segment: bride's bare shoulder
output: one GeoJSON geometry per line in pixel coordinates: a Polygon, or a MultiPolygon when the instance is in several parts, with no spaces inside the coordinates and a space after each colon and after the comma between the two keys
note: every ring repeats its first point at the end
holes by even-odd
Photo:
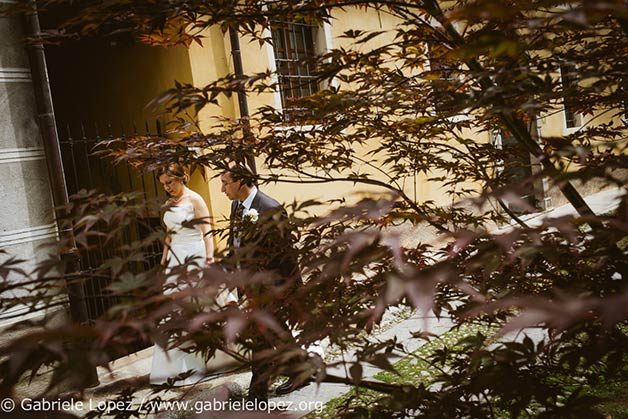
{"type": "Polygon", "coordinates": [[[194,202],[203,201],[203,199],[201,195],[194,191],[190,190],[189,189],[188,195],[190,200],[194,202]]]}

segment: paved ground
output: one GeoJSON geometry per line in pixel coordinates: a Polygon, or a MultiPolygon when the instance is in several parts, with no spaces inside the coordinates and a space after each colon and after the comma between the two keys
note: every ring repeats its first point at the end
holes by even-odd
{"type": "MultiPolygon", "coordinates": [[[[397,324],[381,334],[377,335],[373,339],[385,340],[396,337],[398,342],[404,345],[405,349],[410,352],[414,351],[424,344],[424,340],[412,338],[412,332],[423,331],[428,331],[436,335],[440,335],[450,329],[453,324],[449,318],[442,318],[438,319],[432,315],[426,315],[415,314],[411,317],[397,324]]],[[[284,396],[273,398],[277,401],[291,402],[296,406],[306,406],[310,403],[319,403],[320,405],[349,391],[351,386],[340,384],[323,383],[319,385],[313,384],[284,396]]],[[[374,366],[363,365],[363,378],[369,378],[382,371],[374,366]]],[[[350,378],[348,372],[342,367],[328,369],[330,374],[350,378]]],[[[346,362],[355,359],[353,352],[349,352],[343,357],[346,362]]],[[[399,359],[391,358],[390,362],[394,363],[399,359]]]]}
{"type": "MultiPolygon", "coordinates": [[[[584,198],[594,213],[598,215],[605,214],[615,209],[619,205],[621,197],[628,192],[625,188],[613,188],[590,195],[584,198]]],[[[543,220],[547,218],[557,218],[569,215],[576,215],[577,213],[572,204],[569,204],[558,207],[526,217],[522,217],[527,224],[532,227],[540,225],[543,220]]],[[[510,226],[514,226],[517,224],[513,221],[510,226]]],[[[509,228],[505,226],[502,228],[509,228]]]]}
{"type": "MultiPolygon", "coordinates": [[[[146,384],[152,361],[152,348],[145,350],[118,360],[111,364],[112,372],[99,368],[101,386],[88,391],[84,396],[91,400],[92,405],[103,403],[123,387],[126,380],[145,387],[137,393],[135,403],[139,404],[143,398],[149,398],[151,391],[146,384]]],[[[157,415],[161,418],[174,418],[191,417],[195,411],[194,406],[201,407],[201,400],[210,400],[215,397],[221,400],[224,396],[223,386],[229,384],[231,393],[245,390],[250,380],[250,372],[226,375],[198,385],[185,387],[165,393],[163,398],[182,399],[190,401],[187,412],[182,411],[180,404],[157,415]]],[[[432,315],[424,316],[416,313],[410,317],[393,325],[370,339],[386,340],[395,337],[408,351],[414,351],[426,341],[412,338],[412,332],[420,331],[429,331],[438,336],[451,328],[453,322],[448,318],[437,319],[432,315]]],[[[291,405],[291,417],[300,417],[323,406],[326,402],[343,394],[350,390],[350,385],[323,383],[319,385],[312,384],[284,396],[269,398],[277,404],[291,405]]],[[[364,365],[363,376],[368,379],[379,372],[378,368],[364,365]]],[[[330,374],[349,378],[348,373],[340,366],[329,370],[330,374]]],[[[354,359],[354,352],[348,352],[339,358],[348,361],[354,359]]],[[[391,362],[397,361],[392,357],[391,362]]]]}

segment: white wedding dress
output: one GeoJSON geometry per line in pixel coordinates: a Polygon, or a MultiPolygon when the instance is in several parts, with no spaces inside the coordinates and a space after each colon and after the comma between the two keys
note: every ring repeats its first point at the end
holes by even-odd
{"type": "MultiPolygon", "coordinates": [[[[188,259],[193,258],[193,263],[202,267],[206,259],[205,245],[200,229],[181,226],[185,222],[195,218],[193,205],[189,202],[176,206],[172,206],[165,213],[163,219],[171,238],[167,269],[174,267],[183,263],[188,259]]],[[[166,350],[158,345],[154,347],[150,380],[150,384],[163,384],[169,379],[188,371],[193,371],[192,375],[183,380],[176,380],[175,385],[184,385],[195,384],[204,378],[204,374],[207,369],[207,364],[200,353],[188,353],[178,348],[166,350]]],[[[226,290],[217,297],[217,305],[223,305],[231,301],[237,301],[237,298],[226,290]]],[[[178,283],[175,287],[171,287],[176,281],[176,276],[171,276],[167,281],[168,286],[164,293],[173,293],[186,287],[178,283]]],[[[227,355],[218,350],[215,357],[210,360],[213,365],[220,361],[224,364],[227,355]]]]}

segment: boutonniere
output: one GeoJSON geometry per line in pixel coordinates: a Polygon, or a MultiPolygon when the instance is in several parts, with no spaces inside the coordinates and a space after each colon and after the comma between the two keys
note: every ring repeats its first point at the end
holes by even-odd
{"type": "Polygon", "coordinates": [[[257,210],[253,208],[250,209],[245,211],[243,217],[244,215],[244,220],[248,222],[253,223],[257,222],[258,218],[259,218],[259,214],[257,210]]]}

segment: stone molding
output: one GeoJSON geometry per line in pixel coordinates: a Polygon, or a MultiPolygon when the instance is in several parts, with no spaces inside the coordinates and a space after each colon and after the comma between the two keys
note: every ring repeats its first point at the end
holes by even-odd
{"type": "Polygon", "coordinates": [[[34,226],[27,228],[0,232],[0,247],[5,247],[30,242],[48,239],[56,239],[58,236],[58,232],[56,223],[52,223],[46,225],[34,226]]]}
{"type": "Polygon", "coordinates": [[[28,161],[39,160],[45,159],[45,153],[43,147],[30,147],[28,148],[10,148],[0,149],[0,164],[4,164],[11,163],[28,161]]]}
{"type": "MultiPolygon", "coordinates": [[[[11,82],[32,82],[31,73],[30,68],[4,68],[0,67],[0,82],[8,83],[11,82]]],[[[0,0],[1,4],[2,0],[0,0]]]]}
{"type": "MultiPolygon", "coordinates": [[[[39,318],[44,315],[53,313],[57,310],[64,310],[64,308],[52,308],[51,310],[47,310],[44,305],[40,303],[33,307],[22,304],[19,304],[7,310],[0,314],[0,333],[4,333],[3,329],[9,327],[18,322],[39,318]]],[[[70,304],[66,295],[58,295],[60,296],[53,297],[50,305],[58,303],[70,304]]]]}

